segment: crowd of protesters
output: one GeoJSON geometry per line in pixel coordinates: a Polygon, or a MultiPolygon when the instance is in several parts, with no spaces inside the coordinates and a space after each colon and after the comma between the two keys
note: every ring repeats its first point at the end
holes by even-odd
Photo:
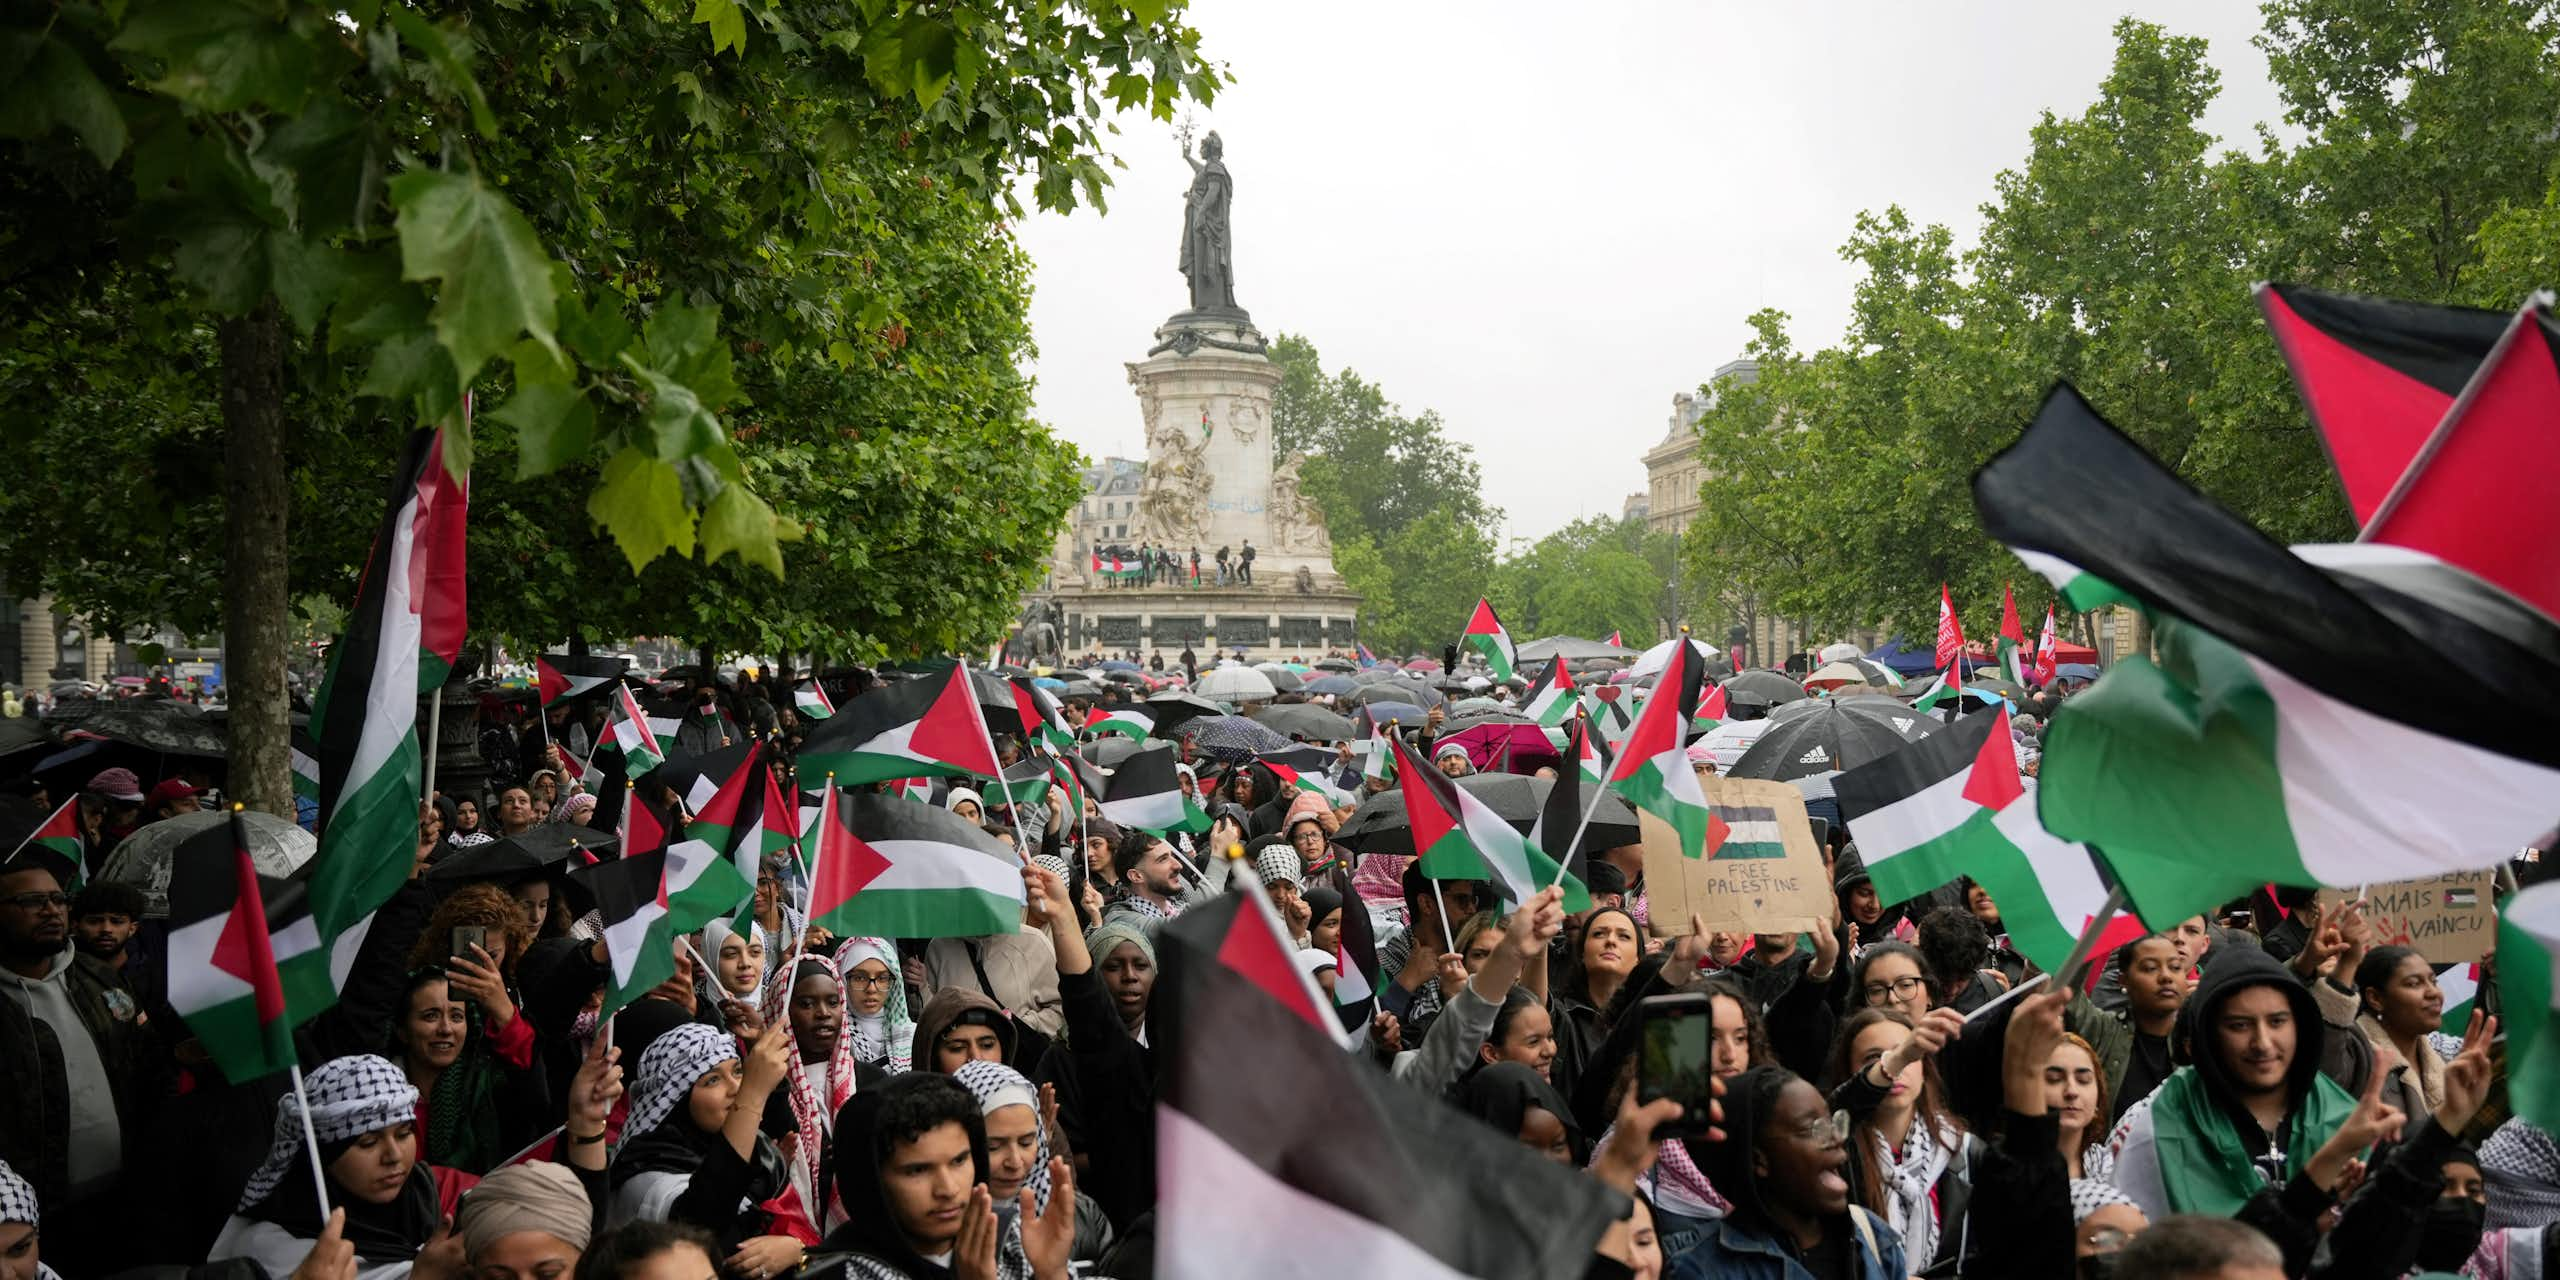
{"type": "MultiPolygon", "coordinates": [[[[607,1020],[596,1015],[610,965],[593,913],[561,866],[485,879],[434,874],[468,849],[598,817],[594,712],[566,702],[483,735],[492,786],[422,805],[414,875],[364,936],[337,1004],[298,1032],[309,1119],[282,1079],[228,1082],[166,1001],[165,956],[143,887],[98,876],[119,841],[203,803],[206,780],[101,770],[81,788],[85,860],[76,876],[26,857],[0,867],[0,1277],[93,1280],[156,1266],[275,1280],[884,1277],[1149,1276],[1159,1235],[1153,1114],[1162,1043],[1151,1010],[1163,924],[1225,893],[1267,893],[1311,974],[1333,992],[1351,938],[1370,940],[1379,981],[1358,1047],[1423,1107],[1456,1107],[1546,1157],[1631,1187],[1626,1214],[1590,1257],[1591,1277],[2398,1277],[2427,1271],[2523,1280],[2560,1269],[2560,1146],[2506,1108],[2494,1018],[2447,1033],[2434,969],[2406,947],[2379,944],[2359,910],[2290,891],[2118,947],[2087,990],[2007,994],[2034,974],[2006,945],[1997,902],[1965,881],[1906,902],[1881,902],[1847,831],[1825,847],[1838,924],[1802,934],[1715,934],[1650,912],[1640,846],[1592,853],[1589,911],[1502,901],[1492,884],[1426,879],[1409,856],[1347,849],[1336,837],[1362,795],[1383,789],[1340,743],[1333,796],[1286,789],[1270,768],[1185,750],[1182,785],[1214,819],[1209,833],[1166,839],[1071,810],[1062,787],[1015,811],[986,790],[937,782],[928,798],[1021,851],[1027,912],[1019,932],[971,938],[834,937],[804,922],[798,864],[769,857],[748,909],[677,943],[675,976],[607,1020]],[[1636,1098],[1638,1003],[1674,991],[1707,996],[1721,1108],[1715,1132],[1654,1141],[1669,1104],[1636,1098]]],[[[808,727],[764,686],[702,677],[680,688],[679,757],[766,736],[787,756],[808,727]]],[[[59,798],[21,783],[7,799],[0,847],[12,846],[59,798]]],[[[1465,752],[1431,754],[1436,711],[1414,745],[1451,775],[1474,769],[1465,752]]],[[[1329,1100],[1277,1090],[1269,1107],[1322,1115],[1329,1100]]],[[[854,672],[839,695],[859,698],[877,677],[854,672]]],[[[1144,684],[1105,684],[1106,702],[1143,694],[1144,684]]]]}

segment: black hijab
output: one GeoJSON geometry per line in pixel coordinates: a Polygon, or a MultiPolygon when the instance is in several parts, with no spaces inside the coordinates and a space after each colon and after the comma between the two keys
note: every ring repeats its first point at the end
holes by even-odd
{"type": "Polygon", "coordinates": [[[914,1280],[948,1280],[953,1272],[918,1255],[900,1230],[881,1181],[880,1171],[893,1146],[916,1135],[892,1132],[881,1125],[884,1110],[912,1113],[918,1103],[941,1103],[935,1110],[963,1124],[973,1157],[976,1183],[985,1184],[989,1175],[983,1116],[973,1095],[950,1077],[920,1070],[895,1076],[878,1089],[860,1091],[848,1099],[835,1118],[831,1160],[836,1190],[849,1220],[826,1237],[823,1247],[830,1252],[858,1253],[876,1259],[914,1280]],[[940,1100],[928,1097],[939,1090],[954,1096],[940,1100]]]}
{"type": "MultiPolygon", "coordinates": [[[[347,1194],[332,1181],[328,1189],[330,1205],[347,1213],[343,1235],[361,1261],[375,1267],[412,1261],[443,1223],[440,1201],[432,1169],[422,1160],[415,1165],[396,1199],[379,1205],[347,1194]]],[[[240,1210],[241,1216],[275,1225],[298,1239],[316,1240],[324,1228],[308,1160],[296,1158],[266,1196],[240,1210]]],[[[320,1144],[323,1164],[332,1164],[355,1145],[355,1139],[320,1144]]]]}
{"type": "Polygon", "coordinates": [[[1479,1065],[1457,1084],[1457,1106],[1515,1140],[1527,1111],[1533,1108],[1545,1110],[1554,1115],[1564,1131],[1577,1169],[1586,1161],[1587,1151],[1580,1128],[1570,1108],[1547,1080],[1539,1076],[1534,1069],[1517,1062],[1508,1061],[1479,1065]]]}

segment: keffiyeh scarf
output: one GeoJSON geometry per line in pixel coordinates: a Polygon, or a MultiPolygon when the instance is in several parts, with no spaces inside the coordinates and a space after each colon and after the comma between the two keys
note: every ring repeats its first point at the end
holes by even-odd
{"type": "MultiPolygon", "coordinates": [[[[790,1055],[784,1084],[798,1137],[792,1159],[791,1175],[815,1217],[841,1217],[841,1205],[816,1203],[817,1172],[825,1167],[824,1141],[832,1129],[833,1117],[855,1090],[854,1037],[840,1029],[826,1064],[824,1097],[798,1047],[790,1055]]],[[[788,1025],[792,994],[801,977],[822,976],[837,982],[841,993],[844,982],[834,960],[822,955],[803,954],[793,963],[790,974],[768,987],[763,1014],[767,1026],[788,1025]]]]}
{"type": "Polygon", "coordinates": [[[1887,1201],[1885,1217],[1906,1246],[1906,1256],[1924,1265],[1936,1258],[1939,1232],[1936,1206],[1932,1197],[1935,1183],[1948,1166],[1963,1136],[1950,1130],[1933,1133],[1917,1125],[1907,1134],[1903,1151],[1899,1154],[1878,1134],[1875,1156],[1887,1201]]]}
{"type": "Polygon", "coordinates": [[[0,1161],[0,1222],[15,1222],[40,1226],[40,1212],[37,1198],[31,1185],[4,1161],[0,1161]]]}
{"type": "Polygon", "coordinates": [[[1051,1149],[1046,1123],[1040,1118],[1038,1092],[1024,1076],[1000,1063],[973,1059],[951,1074],[954,1080],[972,1093],[984,1116],[1010,1105],[1028,1105],[1034,1112],[1037,1138],[1034,1168],[1023,1186],[1034,1194],[1034,1213],[1046,1212],[1051,1190],[1049,1167],[1051,1149]]]}
{"type": "Polygon", "coordinates": [[[702,1023],[686,1022],[656,1038],[642,1054],[622,1140],[625,1144],[663,1124],[685,1100],[700,1077],[721,1064],[741,1057],[736,1042],[727,1032],[702,1023]]]}
{"type": "Polygon", "coordinates": [[[2479,1163],[2487,1189],[2488,1208],[2483,1229],[2491,1234],[2505,1228],[2538,1227],[2560,1220],[2560,1144],[2556,1144],[2553,1134],[2521,1118],[2510,1118],[2478,1146],[2479,1163]]]}
{"type": "MultiPolygon", "coordinates": [[[[376,1055],[355,1055],[332,1060],[311,1073],[305,1083],[313,1135],[320,1145],[349,1142],[365,1134],[414,1120],[419,1094],[399,1067],[376,1055]]],[[[244,1211],[264,1200],[305,1155],[302,1102],[289,1093],[280,1100],[269,1154],[246,1185],[238,1208],[244,1211]]]]}
{"type": "Polygon", "coordinates": [[[2134,1201],[2110,1182],[2095,1178],[2075,1178],[2068,1183],[2074,1224],[2084,1221],[2097,1210],[2111,1204],[2134,1205],[2134,1201]]]}

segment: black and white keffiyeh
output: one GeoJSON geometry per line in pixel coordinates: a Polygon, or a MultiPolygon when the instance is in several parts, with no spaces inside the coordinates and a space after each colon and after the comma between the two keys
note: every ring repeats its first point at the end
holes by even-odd
{"type": "Polygon", "coordinates": [[[728,1032],[702,1023],[686,1022],[659,1036],[642,1055],[623,1139],[626,1143],[663,1123],[686,1098],[702,1076],[719,1065],[741,1057],[735,1040],[728,1032]]]}
{"type": "Polygon", "coordinates": [[[40,1226],[40,1212],[37,1198],[31,1185],[4,1161],[0,1161],[0,1222],[14,1222],[40,1226]]]}
{"type": "Polygon", "coordinates": [[[2488,1195],[2484,1228],[2491,1233],[2507,1228],[2538,1227],[2560,1220],[2560,1145],[2551,1133],[2520,1117],[2509,1119],[2480,1144],[2477,1155],[2488,1195]]]}
{"type": "Polygon", "coordinates": [[[1049,1136],[1045,1124],[1039,1122],[1039,1099],[1037,1089],[1021,1074],[997,1062],[971,1059],[951,1074],[954,1080],[972,1093],[983,1117],[1010,1105],[1029,1106],[1035,1117],[1038,1139],[1033,1171],[1023,1185],[1034,1194],[1034,1213],[1046,1212],[1051,1189],[1049,1136]]]}
{"type": "MultiPolygon", "coordinates": [[[[307,1077],[303,1093],[308,1096],[313,1137],[323,1146],[349,1142],[365,1134],[414,1121],[420,1094],[399,1067],[377,1055],[353,1055],[328,1061],[307,1077]]],[[[305,1154],[301,1100],[289,1093],[280,1100],[269,1154],[245,1187],[239,1207],[244,1212],[266,1198],[305,1154]]]]}
{"type": "Polygon", "coordinates": [[[2091,1178],[2070,1179],[2069,1188],[2074,1224],[2084,1221],[2100,1208],[2113,1204],[2133,1205],[2134,1201],[2110,1182],[2091,1178]]]}

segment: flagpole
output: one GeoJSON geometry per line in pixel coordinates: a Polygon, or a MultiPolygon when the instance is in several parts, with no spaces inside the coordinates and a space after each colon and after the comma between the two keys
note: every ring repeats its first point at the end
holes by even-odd
{"type": "Polygon", "coordinates": [[[298,1104],[306,1153],[310,1160],[314,1177],[314,1189],[321,1221],[325,1223],[329,1218],[331,1207],[328,1201],[326,1172],[311,1118],[311,1109],[302,1073],[297,1060],[288,1062],[291,1085],[298,1104]]]}
{"type": "Polygon", "coordinates": [[[436,779],[441,717],[441,684],[429,694],[431,698],[423,776],[423,800],[432,800],[436,793],[436,779]]]}
{"type": "Polygon", "coordinates": [[[2069,989],[2076,990],[2080,987],[2079,972],[2089,961],[2098,939],[2115,916],[2120,913],[2127,900],[2126,889],[2119,883],[2110,885],[2108,895],[2083,930],[2068,958],[2057,974],[2069,989]]]}

